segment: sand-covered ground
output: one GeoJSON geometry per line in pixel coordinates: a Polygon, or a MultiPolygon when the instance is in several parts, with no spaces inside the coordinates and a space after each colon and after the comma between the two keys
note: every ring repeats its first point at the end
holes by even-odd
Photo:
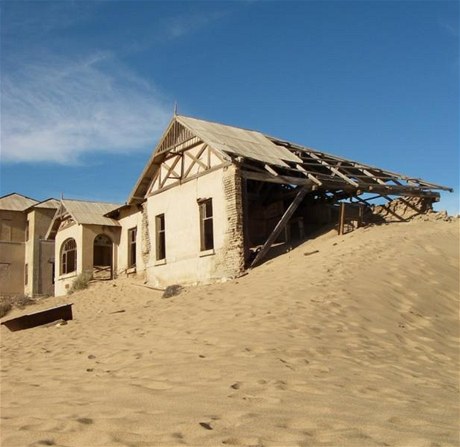
{"type": "MultiPolygon", "coordinates": [[[[190,288],[169,299],[128,279],[94,284],[89,289],[68,297],[48,299],[25,312],[73,301],[74,319],[68,325],[11,332],[1,327],[1,447],[50,445],[83,447],[102,446],[368,446],[459,446],[459,222],[450,222],[415,222],[364,228],[342,237],[330,232],[256,268],[247,276],[225,283],[190,288]]],[[[17,310],[5,318],[21,313],[17,310]]]]}

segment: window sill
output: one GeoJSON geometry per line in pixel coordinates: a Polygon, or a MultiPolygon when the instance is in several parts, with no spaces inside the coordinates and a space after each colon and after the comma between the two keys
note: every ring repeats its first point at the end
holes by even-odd
{"type": "Polygon", "coordinates": [[[201,251],[199,255],[200,257],[204,257],[213,255],[215,254],[215,250],[214,249],[210,249],[210,250],[201,251]]]}
{"type": "Polygon", "coordinates": [[[75,271],[73,272],[72,272],[60,275],[58,279],[59,280],[63,280],[75,277],[77,276],[77,272],[75,271]]]}
{"type": "Polygon", "coordinates": [[[166,258],[163,259],[155,261],[154,266],[156,266],[165,265],[166,263],[166,258]]]}

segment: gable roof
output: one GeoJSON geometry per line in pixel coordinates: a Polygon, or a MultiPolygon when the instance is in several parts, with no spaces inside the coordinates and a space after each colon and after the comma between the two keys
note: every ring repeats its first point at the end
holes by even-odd
{"type": "Polygon", "coordinates": [[[188,141],[201,140],[228,160],[238,162],[242,168],[241,176],[248,179],[295,185],[309,185],[311,189],[326,192],[357,195],[367,192],[376,193],[380,195],[407,195],[439,197],[439,193],[432,190],[440,190],[453,191],[452,188],[427,182],[421,179],[400,174],[336,156],[254,131],[178,115],[173,118],[150,157],[128,198],[127,204],[131,205],[142,202],[146,197],[149,187],[162,163],[169,153],[180,151],[188,141]]]}
{"type": "Polygon", "coordinates": [[[86,201],[67,199],[62,199],[50,225],[45,238],[48,239],[54,239],[62,221],[69,218],[73,219],[77,224],[88,225],[120,226],[117,220],[106,217],[104,215],[115,209],[119,208],[121,204],[117,204],[102,202],[86,201]]]}
{"type": "Polygon", "coordinates": [[[103,215],[121,206],[117,204],[102,202],[86,201],[66,199],[62,199],[61,203],[66,210],[78,224],[93,224],[98,225],[119,226],[119,222],[103,215]]]}
{"type": "Polygon", "coordinates": [[[284,147],[275,144],[263,134],[257,131],[249,130],[183,116],[177,116],[177,122],[181,123],[211,147],[221,152],[255,160],[276,166],[287,167],[287,162],[300,163],[301,159],[284,147]]]}
{"type": "Polygon", "coordinates": [[[31,206],[39,202],[34,199],[28,197],[17,193],[11,193],[4,196],[0,197],[0,210],[13,211],[24,211],[31,206]]]}
{"type": "Polygon", "coordinates": [[[59,200],[53,198],[49,198],[45,200],[37,203],[36,203],[25,210],[26,211],[28,212],[34,208],[47,209],[55,209],[59,208],[60,202],[59,200]]]}
{"type": "Polygon", "coordinates": [[[179,115],[175,115],[166,129],[159,141],[136,183],[128,199],[127,204],[138,203],[146,193],[151,180],[158,167],[156,161],[178,144],[194,136],[200,139],[230,161],[234,157],[240,157],[279,167],[289,167],[288,163],[298,163],[302,160],[291,151],[280,145],[275,144],[270,138],[260,132],[179,115]]]}

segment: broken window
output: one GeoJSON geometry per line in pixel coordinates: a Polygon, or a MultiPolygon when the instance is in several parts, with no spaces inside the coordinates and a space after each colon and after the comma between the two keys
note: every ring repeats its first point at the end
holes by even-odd
{"type": "Polygon", "coordinates": [[[133,227],[135,228],[128,229],[128,268],[135,267],[136,265],[136,245],[137,227],[133,227]]]}
{"type": "Polygon", "coordinates": [[[213,229],[213,214],[212,199],[205,199],[197,201],[199,205],[200,211],[200,229],[201,251],[210,250],[214,248],[213,229]]]}
{"type": "Polygon", "coordinates": [[[156,235],[156,260],[162,260],[166,258],[165,234],[165,218],[164,214],[160,214],[155,217],[156,235]]]}
{"type": "Polygon", "coordinates": [[[63,243],[61,251],[61,274],[65,274],[70,273],[76,271],[77,259],[77,249],[76,242],[73,238],[69,238],[63,243]]]}

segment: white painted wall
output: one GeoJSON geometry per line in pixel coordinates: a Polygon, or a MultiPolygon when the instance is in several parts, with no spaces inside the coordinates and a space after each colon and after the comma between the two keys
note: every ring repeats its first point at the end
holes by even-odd
{"type": "Polygon", "coordinates": [[[74,224],[72,225],[58,230],[55,240],[55,296],[59,296],[66,295],[72,283],[78,274],[78,273],[82,271],[83,261],[83,247],[82,242],[83,230],[81,225],[74,224]],[[63,275],[60,274],[61,270],[61,252],[62,244],[69,238],[75,239],[77,246],[77,271],[63,275]]]}
{"type": "Polygon", "coordinates": [[[149,219],[149,234],[151,245],[150,253],[146,269],[148,281],[157,286],[164,286],[176,283],[185,284],[192,284],[208,282],[225,276],[225,269],[222,261],[225,257],[225,235],[228,224],[223,179],[225,169],[234,169],[231,167],[217,170],[155,195],[151,196],[147,199],[147,207],[149,219]],[[204,255],[200,250],[200,222],[199,207],[197,199],[212,198],[213,210],[214,252],[204,255]],[[166,263],[160,263],[156,261],[156,251],[155,216],[165,214],[166,246],[166,263]]]}
{"type": "Polygon", "coordinates": [[[114,272],[117,272],[117,248],[119,244],[120,234],[120,227],[105,226],[99,225],[85,225],[73,224],[71,226],[59,229],[56,235],[55,246],[55,296],[66,295],[77,275],[86,271],[92,272],[93,266],[94,240],[97,235],[102,234],[109,236],[113,243],[113,260],[114,272]],[[61,252],[62,244],[69,238],[74,238],[77,245],[77,271],[70,273],[61,275],[61,252]]]}
{"type": "Polygon", "coordinates": [[[118,249],[118,266],[117,273],[122,274],[126,273],[128,266],[128,230],[137,226],[136,249],[136,266],[135,273],[139,275],[143,273],[145,269],[142,253],[142,212],[135,207],[134,207],[125,211],[121,210],[121,216],[118,221],[121,226],[120,243],[118,249]]]}

